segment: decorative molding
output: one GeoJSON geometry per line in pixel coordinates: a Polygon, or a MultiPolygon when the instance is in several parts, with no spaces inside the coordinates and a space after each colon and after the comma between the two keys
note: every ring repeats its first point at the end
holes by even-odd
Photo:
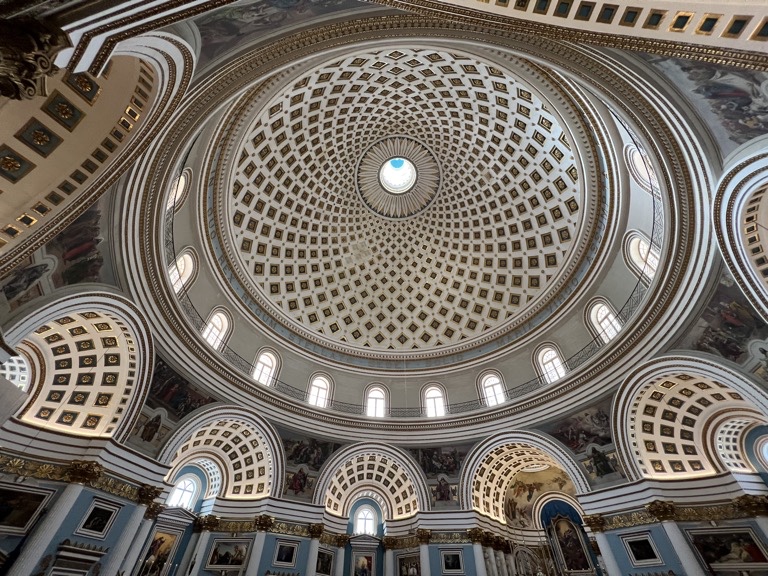
{"type": "Polygon", "coordinates": [[[601,514],[594,514],[592,515],[588,515],[583,517],[583,521],[586,526],[593,532],[603,532],[606,527],[606,521],[605,517],[601,514]]]}
{"type": "Polygon", "coordinates": [[[254,524],[257,530],[266,532],[271,530],[274,524],[275,520],[274,518],[265,514],[255,517],[254,524]]]}
{"type": "Polygon", "coordinates": [[[336,536],[336,546],[341,548],[346,546],[350,541],[350,536],[346,534],[341,534],[336,536]]]}
{"type": "Polygon", "coordinates": [[[418,528],[416,531],[416,537],[419,544],[429,544],[431,537],[431,530],[418,528]]]}
{"type": "Polygon", "coordinates": [[[393,550],[398,548],[399,539],[395,537],[390,536],[386,536],[382,538],[382,543],[385,550],[393,550]]]}
{"type": "Polygon", "coordinates": [[[478,528],[467,529],[467,535],[470,540],[473,544],[476,543],[482,543],[485,537],[485,533],[482,529],[478,528]]]}
{"type": "Polygon", "coordinates": [[[221,523],[219,517],[214,515],[207,515],[196,518],[194,524],[194,531],[197,532],[207,531],[211,532],[216,531],[219,529],[221,523]]]}
{"type": "Polygon", "coordinates": [[[142,484],[137,491],[137,496],[136,500],[138,504],[148,506],[154,503],[155,498],[159,497],[163,489],[146,484],[142,484]]]}
{"type": "Polygon", "coordinates": [[[55,55],[70,44],[66,35],[62,30],[48,22],[24,18],[0,21],[0,37],[4,38],[0,50],[0,96],[16,100],[30,99],[39,96],[47,96],[46,79],[58,70],[53,62],[55,55]]]}
{"type": "Polygon", "coordinates": [[[155,502],[151,502],[147,507],[147,509],[144,514],[144,518],[153,520],[158,518],[159,515],[165,510],[165,506],[155,502]]]}
{"type": "Polygon", "coordinates": [[[660,522],[677,519],[677,511],[674,504],[671,502],[656,500],[645,506],[646,511],[655,519],[660,522]]]}
{"type": "Polygon", "coordinates": [[[319,523],[317,524],[310,524],[307,529],[309,534],[312,539],[319,539],[323,533],[324,529],[324,524],[319,523]]]}

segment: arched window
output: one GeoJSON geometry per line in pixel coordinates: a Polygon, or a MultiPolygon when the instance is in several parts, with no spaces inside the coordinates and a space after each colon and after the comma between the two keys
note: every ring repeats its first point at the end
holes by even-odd
{"type": "Polygon", "coordinates": [[[361,534],[376,535],[376,514],[373,508],[369,506],[362,506],[358,508],[355,516],[354,525],[354,534],[361,534]]]}
{"type": "Polygon", "coordinates": [[[23,356],[15,356],[10,358],[0,366],[0,375],[8,380],[23,391],[26,392],[29,385],[29,367],[23,356]]]}
{"type": "Polygon", "coordinates": [[[650,279],[654,277],[659,265],[659,255],[655,248],[651,246],[647,238],[636,232],[631,234],[628,238],[625,249],[625,255],[629,267],[634,270],[638,276],[644,276],[650,279]]]}
{"type": "Polygon", "coordinates": [[[554,346],[543,346],[537,353],[536,358],[539,370],[547,383],[553,383],[566,375],[566,368],[559,352],[554,346]]]}
{"type": "Polygon", "coordinates": [[[178,293],[189,284],[195,273],[195,260],[191,252],[186,251],[178,256],[174,264],[169,267],[169,273],[170,279],[174,292],[178,293]]]}
{"type": "Polygon", "coordinates": [[[213,313],[210,317],[201,335],[211,347],[217,350],[221,348],[230,329],[230,322],[228,316],[220,310],[213,313]]]}
{"type": "Polygon", "coordinates": [[[189,169],[185,169],[182,173],[171,185],[166,210],[174,210],[180,207],[183,201],[187,191],[187,186],[189,182],[189,169]]]}
{"type": "Polygon", "coordinates": [[[647,155],[634,146],[628,146],[625,150],[625,157],[631,174],[637,183],[643,188],[653,193],[659,192],[658,178],[651,162],[647,155]]]}
{"type": "Polygon", "coordinates": [[[322,407],[326,407],[327,403],[330,386],[329,380],[323,376],[316,376],[311,380],[308,397],[308,402],[315,406],[322,407]]]}
{"type": "Polygon", "coordinates": [[[252,375],[255,381],[260,384],[268,386],[271,385],[273,380],[276,375],[277,365],[277,358],[272,352],[262,352],[259,356],[254,367],[252,375]]]}
{"type": "Polygon", "coordinates": [[[446,412],[445,407],[445,401],[443,392],[438,386],[429,386],[424,393],[424,404],[427,417],[439,417],[444,416],[446,412]]]}
{"type": "Polygon", "coordinates": [[[200,489],[199,480],[193,476],[183,476],[176,484],[170,493],[166,502],[167,507],[178,507],[190,509],[195,505],[200,489]]]}
{"type": "Polygon", "coordinates": [[[609,343],[612,339],[616,337],[621,329],[621,323],[618,319],[609,304],[601,299],[592,304],[589,310],[589,320],[594,331],[596,331],[604,343],[609,343]]]}
{"type": "Polygon", "coordinates": [[[384,390],[378,387],[374,387],[368,390],[366,400],[366,414],[370,417],[385,417],[386,401],[386,396],[384,390]]]}
{"type": "Polygon", "coordinates": [[[495,406],[505,401],[504,387],[499,376],[495,374],[488,374],[482,378],[481,383],[482,392],[487,406],[495,406]]]}

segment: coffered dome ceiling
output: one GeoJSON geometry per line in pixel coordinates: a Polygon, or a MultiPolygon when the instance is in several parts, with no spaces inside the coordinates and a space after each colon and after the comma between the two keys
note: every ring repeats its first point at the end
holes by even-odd
{"type": "Polygon", "coordinates": [[[589,139],[566,81],[522,59],[426,48],[362,49],[299,72],[276,89],[255,90],[233,107],[222,133],[227,136],[209,168],[218,176],[206,199],[209,231],[225,282],[257,321],[284,338],[330,349],[353,358],[441,358],[504,337],[508,342],[549,318],[578,286],[589,263],[586,254],[602,241],[596,223],[605,199],[587,187],[599,188],[584,175],[583,164],[597,165],[600,153],[589,139]]]}

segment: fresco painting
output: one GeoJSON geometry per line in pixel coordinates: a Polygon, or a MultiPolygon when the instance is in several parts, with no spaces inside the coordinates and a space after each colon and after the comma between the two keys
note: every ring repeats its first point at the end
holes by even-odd
{"type": "Polygon", "coordinates": [[[603,446],[612,443],[610,427],[610,402],[606,401],[580,411],[567,419],[541,426],[541,430],[550,434],[578,454],[584,454],[591,445],[603,446]]]}
{"type": "Polygon", "coordinates": [[[571,495],[575,495],[575,488],[571,480],[563,470],[553,465],[543,470],[535,472],[518,472],[511,481],[504,500],[504,513],[508,524],[513,527],[526,528],[533,526],[533,518],[532,513],[537,498],[544,493],[555,491],[571,495]]]}
{"type": "Polygon", "coordinates": [[[333,452],[342,446],[341,444],[307,437],[300,437],[290,433],[282,435],[285,447],[286,461],[289,468],[296,472],[303,466],[305,470],[318,471],[333,452]]]}
{"type": "Polygon", "coordinates": [[[429,488],[431,493],[433,506],[441,507],[458,506],[458,499],[459,487],[458,483],[450,483],[449,478],[445,475],[439,475],[436,482],[429,482],[429,488]]]}
{"type": "Polygon", "coordinates": [[[760,544],[760,540],[751,529],[746,528],[687,530],[686,532],[700,558],[705,562],[710,574],[721,575],[740,573],[761,574],[768,570],[768,554],[760,544]]]}
{"type": "Polygon", "coordinates": [[[300,466],[297,471],[285,473],[285,482],[284,495],[289,498],[304,500],[311,500],[313,496],[315,486],[317,482],[318,476],[309,472],[306,466],[300,466]]]}
{"type": "Polygon", "coordinates": [[[264,36],[274,33],[278,29],[305,23],[310,20],[341,11],[371,9],[371,5],[357,0],[246,0],[211,11],[193,20],[199,31],[202,42],[202,48],[199,64],[201,68],[210,63],[214,58],[238,48],[241,42],[251,42],[260,34],[264,36]]]}
{"type": "Polygon", "coordinates": [[[731,276],[724,272],[721,276],[714,293],[699,319],[677,347],[704,352],[742,364],[750,362],[749,342],[753,340],[764,340],[768,335],[768,326],[748,302],[731,276]]]}
{"type": "Polygon", "coordinates": [[[172,428],[168,423],[167,412],[162,409],[155,411],[144,407],[137,421],[128,440],[129,444],[140,449],[146,450],[151,448],[150,453],[156,453],[165,441],[172,428]]]}
{"type": "Polygon", "coordinates": [[[655,68],[669,78],[672,85],[677,86],[685,97],[702,117],[721,147],[724,155],[752,139],[768,133],[768,73],[687,60],[655,56],[645,54],[644,58],[655,68]]]}
{"type": "Polygon", "coordinates": [[[437,479],[439,475],[444,475],[450,478],[456,478],[460,473],[461,466],[472,445],[462,445],[464,446],[444,447],[437,447],[410,449],[409,452],[422,468],[425,474],[428,479],[437,479]]]}
{"type": "Polygon", "coordinates": [[[591,573],[591,564],[583,537],[579,529],[569,520],[565,518],[558,518],[553,521],[552,531],[559,550],[559,555],[566,572],[571,573],[591,573]]]}
{"type": "MultiPolygon", "coordinates": [[[[147,406],[154,409],[161,408],[165,409],[170,421],[178,421],[193,411],[205,405],[216,401],[216,399],[203,393],[178,374],[159,357],[155,363],[149,394],[147,398],[147,406]]],[[[146,435],[151,436],[149,430],[146,435]]]]}
{"type": "Polygon", "coordinates": [[[598,485],[605,484],[615,481],[620,481],[626,478],[625,474],[617,455],[614,449],[604,447],[590,446],[580,460],[582,464],[587,472],[587,477],[591,485],[598,485]]]}

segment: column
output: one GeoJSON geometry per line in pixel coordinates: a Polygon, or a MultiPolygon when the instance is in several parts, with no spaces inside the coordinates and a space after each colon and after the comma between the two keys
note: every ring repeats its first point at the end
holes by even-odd
{"type": "Polygon", "coordinates": [[[148,538],[157,516],[146,516],[151,509],[147,507],[144,518],[137,531],[136,537],[131,540],[131,545],[121,565],[121,572],[127,575],[131,575],[134,569],[140,561],[139,557],[148,538]]]}
{"type": "Polygon", "coordinates": [[[397,544],[397,539],[394,537],[386,536],[381,540],[385,550],[384,557],[384,576],[400,576],[396,569],[393,551],[397,544]]]}
{"type": "Polygon", "coordinates": [[[605,564],[605,567],[608,575],[616,574],[620,574],[621,572],[608,540],[606,536],[603,532],[606,526],[606,519],[600,514],[595,514],[582,517],[584,525],[588,527],[595,536],[601,555],[605,564]]]}
{"type": "Polygon", "coordinates": [[[100,464],[90,461],[72,461],[67,470],[66,475],[70,483],[64,490],[50,509],[40,519],[22,548],[19,556],[7,572],[7,576],[27,576],[33,572],[41,558],[41,551],[46,549],[51,539],[55,537],[62,524],[71,513],[78,498],[84,490],[84,485],[90,484],[100,478],[103,469],[100,464]]]}
{"type": "Polygon", "coordinates": [[[486,564],[486,569],[488,576],[500,576],[497,571],[494,553],[492,546],[494,537],[490,532],[485,532],[482,541],[484,560],[486,564]]]}
{"type": "Polygon", "coordinates": [[[424,529],[416,529],[416,536],[419,543],[420,560],[421,568],[421,576],[431,576],[429,553],[429,542],[431,538],[431,531],[424,529]]]}
{"type": "MultiPolygon", "coordinates": [[[[146,514],[148,507],[161,492],[161,488],[157,488],[147,485],[143,485],[139,487],[136,501],[138,505],[131,515],[128,522],[123,530],[124,534],[136,534],[146,514]]],[[[101,573],[105,576],[115,576],[122,564],[135,539],[125,537],[120,539],[109,551],[106,563],[103,565],[101,573]]]]}
{"type": "Polygon", "coordinates": [[[324,526],[323,524],[310,524],[308,530],[311,538],[309,548],[306,569],[306,576],[316,576],[316,570],[319,547],[319,540],[323,532],[324,526]]]}
{"type": "Polygon", "coordinates": [[[481,543],[484,535],[483,531],[478,528],[473,528],[466,531],[472,544],[476,575],[478,576],[488,576],[485,565],[484,557],[481,543]]]}
{"type": "Polygon", "coordinates": [[[510,576],[516,576],[516,565],[515,567],[512,545],[507,541],[504,550],[504,554],[506,562],[507,569],[510,576]]]}
{"type": "MultiPolygon", "coordinates": [[[[193,532],[193,533],[190,537],[178,568],[174,576],[186,576],[189,570],[200,537],[200,533],[193,532]]],[[[129,565],[126,563],[124,567],[129,565]]]]}
{"type": "Polygon", "coordinates": [[[334,576],[344,576],[345,549],[349,543],[350,537],[345,534],[337,535],[336,540],[337,546],[337,550],[335,562],[334,576]]]}
{"type": "Polygon", "coordinates": [[[687,576],[706,576],[705,572],[684,535],[676,522],[676,512],[674,504],[670,502],[658,501],[658,500],[646,505],[646,511],[658,521],[659,521],[679,559],[686,571],[687,576]]]}
{"type": "Polygon", "coordinates": [[[198,575],[203,571],[206,559],[205,557],[212,532],[218,529],[219,519],[216,515],[206,515],[197,519],[195,523],[195,530],[201,533],[198,539],[194,557],[188,573],[194,575],[198,575]]]}
{"type": "Polygon", "coordinates": [[[260,562],[266,539],[267,534],[274,524],[274,518],[267,515],[261,515],[255,518],[254,523],[257,530],[244,574],[257,576],[260,562]]]}
{"type": "Polygon", "coordinates": [[[507,568],[503,551],[500,549],[494,549],[496,561],[497,571],[499,571],[501,576],[509,576],[507,568]]]}

